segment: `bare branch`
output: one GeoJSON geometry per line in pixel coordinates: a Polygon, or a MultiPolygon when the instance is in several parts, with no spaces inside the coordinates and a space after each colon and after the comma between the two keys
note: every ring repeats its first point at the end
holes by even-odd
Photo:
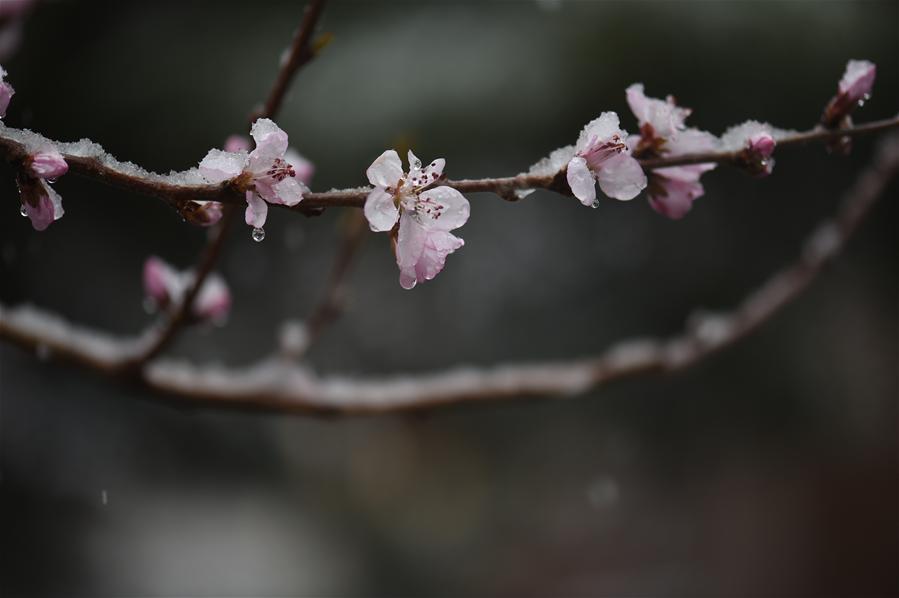
{"type": "MultiPolygon", "coordinates": [[[[212,406],[315,413],[380,413],[427,409],[445,405],[528,397],[571,396],[613,381],[654,373],[680,371],[742,339],[765,322],[809,286],[821,269],[839,255],[868,212],[899,172],[899,136],[892,136],[883,143],[873,161],[846,194],[836,219],[822,223],[808,239],[797,261],[771,278],[728,314],[694,316],[684,334],[667,340],[638,339],[621,342],[599,356],[566,362],[507,365],[486,369],[462,368],[435,374],[374,379],[320,378],[306,368],[275,357],[243,369],[227,369],[220,366],[196,366],[186,362],[160,361],[148,364],[142,372],[142,380],[147,386],[175,398],[199,401],[212,406]]],[[[51,315],[29,307],[10,309],[0,307],[0,336],[32,350],[47,346],[49,355],[108,373],[114,372],[121,361],[120,352],[133,352],[144,340],[123,340],[73,327],[51,315]]]]}

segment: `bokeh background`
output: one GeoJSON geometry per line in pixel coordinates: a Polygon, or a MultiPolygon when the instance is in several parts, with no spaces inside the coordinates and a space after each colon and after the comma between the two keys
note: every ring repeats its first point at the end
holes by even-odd
{"type": "MultiPolygon", "coordinates": [[[[641,379],[600,389],[580,398],[448,409],[424,415],[324,419],[228,411],[160,402],[147,393],[0,344],[0,592],[5,596],[54,595],[103,596],[882,596],[899,594],[899,500],[897,428],[897,188],[895,184],[845,253],[802,297],[750,338],[682,375],[641,379]]],[[[858,120],[888,117],[899,107],[899,5],[895,2],[417,2],[332,0],[321,24],[335,39],[299,76],[277,121],[317,167],[313,189],[363,185],[365,168],[384,148],[411,144],[424,160],[445,156],[451,177],[511,175],[576,137],[581,126],[603,110],[617,110],[626,128],[635,129],[622,90],[635,80],[694,109],[691,124],[715,132],[750,117],[795,129],[814,125],[850,57],[874,60],[879,68],[875,94],[858,120]]],[[[830,156],[820,147],[779,151],[774,176],[758,181],[726,167],[705,177],[707,193],[681,223],[658,217],[642,197],[630,203],[604,201],[597,211],[542,191],[515,205],[472,193],[472,219],[460,232],[467,242],[435,281],[404,292],[385,236],[370,236],[354,269],[349,309],[307,357],[319,371],[354,376],[595,354],[624,336],[674,334],[695,308],[726,309],[790,259],[871,155],[875,142],[862,138],[849,158],[830,156]]],[[[21,46],[4,64],[17,91],[5,122],[69,141],[89,135],[117,156],[162,172],[190,167],[229,134],[244,132],[247,113],[265,96],[301,12],[301,2],[110,2],[43,2],[27,21],[21,46]]],[[[187,268],[204,242],[204,231],[190,227],[159,201],[124,194],[69,175],[56,184],[65,199],[66,217],[39,234],[20,216],[11,170],[0,165],[0,297],[5,305],[28,302],[117,334],[135,334],[151,320],[142,307],[141,266],[150,253],[187,268]]],[[[337,210],[314,219],[273,210],[262,244],[237,226],[219,265],[236,298],[229,325],[184,333],[172,353],[238,365],[271,352],[282,320],[304,318],[320,295],[335,247],[341,214],[337,210]]]]}

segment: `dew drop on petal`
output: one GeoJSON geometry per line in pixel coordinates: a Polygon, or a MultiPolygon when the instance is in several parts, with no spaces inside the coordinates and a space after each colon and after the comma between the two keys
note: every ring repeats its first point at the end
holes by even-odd
{"type": "Polygon", "coordinates": [[[600,202],[598,198],[594,200],[590,207],[594,209],[596,209],[600,207],[600,202]]]}
{"type": "Polygon", "coordinates": [[[48,178],[44,179],[48,184],[55,184],[57,180],[57,178],[48,178]]]}
{"type": "Polygon", "coordinates": [[[255,227],[257,228],[253,228],[251,235],[253,240],[256,242],[260,242],[264,240],[265,236],[265,232],[263,228],[255,227]]]}
{"type": "Polygon", "coordinates": [[[25,204],[23,202],[20,207],[20,214],[22,217],[26,217],[28,216],[25,204]]]}

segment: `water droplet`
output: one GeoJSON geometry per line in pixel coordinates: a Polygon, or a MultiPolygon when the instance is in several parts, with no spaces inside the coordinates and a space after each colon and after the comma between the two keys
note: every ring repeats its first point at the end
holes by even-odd
{"type": "Polygon", "coordinates": [[[45,181],[50,184],[55,184],[55,183],[57,180],[57,178],[46,178],[45,181]]]}
{"type": "Polygon", "coordinates": [[[590,207],[594,209],[596,209],[600,207],[600,203],[599,199],[595,199],[591,205],[590,207]]]}
{"type": "Polygon", "coordinates": [[[253,229],[251,234],[252,238],[255,242],[259,242],[263,241],[265,237],[265,233],[264,229],[258,227],[253,229]]]}
{"type": "Polygon", "coordinates": [[[20,207],[20,215],[23,217],[27,217],[28,215],[25,204],[23,203],[20,207]]]}

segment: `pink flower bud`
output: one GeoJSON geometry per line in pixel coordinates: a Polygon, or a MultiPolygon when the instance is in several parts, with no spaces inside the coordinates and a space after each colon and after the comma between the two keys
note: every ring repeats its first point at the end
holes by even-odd
{"type": "Polygon", "coordinates": [[[193,308],[193,312],[195,316],[201,319],[208,319],[221,322],[226,318],[230,310],[231,304],[231,297],[230,292],[223,278],[216,274],[212,274],[206,280],[195,301],[193,308]]]}
{"type": "Polygon", "coordinates": [[[56,149],[49,149],[40,151],[30,156],[26,161],[34,177],[49,179],[54,179],[65,174],[68,170],[68,166],[63,157],[56,149]]]}
{"type": "Polygon", "coordinates": [[[156,306],[163,308],[167,306],[171,300],[170,288],[174,286],[178,286],[177,281],[178,277],[176,272],[167,264],[159,258],[155,256],[150,256],[145,262],[143,270],[143,283],[145,295],[154,302],[156,306]]]}
{"type": "Polygon", "coordinates": [[[870,97],[876,75],[876,65],[870,61],[862,60],[849,60],[845,72],[838,85],[838,93],[830,101],[826,108],[822,117],[822,122],[825,126],[832,127],[838,126],[854,109],[870,97]]]}
{"type": "Polygon", "coordinates": [[[203,202],[191,201],[180,207],[180,212],[183,218],[192,224],[205,227],[213,226],[222,218],[222,204],[214,201],[207,201],[203,202]]]}
{"type": "Polygon", "coordinates": [[[43,231],[53,222],[63,216],[64,212],[61,198],[57,192],[42,179],[35,178],[25,175],[20,171],[16,178],[22,202],[23,215],[27,216],[31,221],[33,228],[38,231],[43,231]]]}

